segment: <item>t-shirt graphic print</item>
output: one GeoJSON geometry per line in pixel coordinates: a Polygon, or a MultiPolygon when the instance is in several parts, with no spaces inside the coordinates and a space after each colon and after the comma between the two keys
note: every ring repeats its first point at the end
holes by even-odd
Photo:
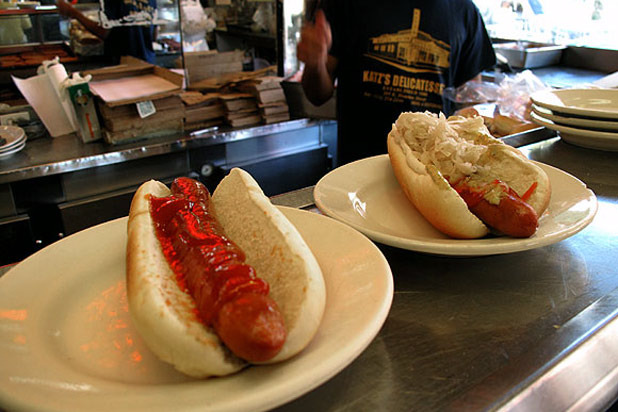
{"type": "Polygon", "coordinates": [[[383,63],[392,69],[388,72],[371,70],[367,69],[363,70],[363,82],[365,86],[364,97],[377,99],[381,101],[421,106],[438,110],[442,110],[441,96],[446,84],[436,79],[442,78],[443,72],[449,69],[449,63],[450,45],[433,37],[419,29],[421,14],[420,9],[414,9],[411,28],[393,33],[384,34],[369,39],[368,50],[365,57],[383,63]],[[432,78],[425,77],[428,73],[432,74],[432,78]]]}

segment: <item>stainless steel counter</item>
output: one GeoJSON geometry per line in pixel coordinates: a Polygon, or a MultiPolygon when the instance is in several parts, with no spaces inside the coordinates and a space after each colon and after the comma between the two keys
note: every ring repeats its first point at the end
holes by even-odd
{"type": "MultiPolygon", "coordinates": [[[[602,152],[569,145],[557,137],[521,147],[530,158],[561,168],[587,183],[600,200],[598,213],[591,225],[572,237],[556,244],[524,252],[489,257],[459,258],[434,256],[378,245],[390,263],[395,283],[395,294],[390,313],[381,331],[367,349],[345,369],[313,391],[277,409],[283,411],[526,410],[534,411],[603,410],[618,397],[618,217],[618,152],[602,152]]],[[[313,209],[311,187],[273,198],[274,203],[313,209]]]]}
{"type": "MultiPolygon", "coordinates": [[[[557,244],[529,251],[499,256],[460,258],[432,256],[380,245],[391,266],[395,282],[395,295],[389,316],[379,335],[357,360],[321,387],[282,407],[277,411],[300,411],[509,410],[545,411],[580,410],[602,410],[618,397],[618,200],[618,153],[582,149],[555,138],[521,147],[530,158],[561,168],[586,182],[599,198],[599,211],[591,225],[578,234],[557,244]]],[[[307,192],[297,192],[292,194],[301,205],[307,206],[307,192]]],[[[275,202],[286,203],[285,197],[277,197],[275,202]]]]}
{"type": "Polygon", "coordinates": [[[54,138],[41,138],[28,141],[24,150],[0,160],[0,265],[18,261],[65,236],[99,223],[126,215],[134,192],[139,185],[150,178],[168,183],[178,176],[192,176],[199,179],[212,190],[231,167],[242,167],[253,175],[269,196],[314,184],[322,175],[331,170],[336,161],[336,122],[328,120],[314,120],[304,118],[274,124],[240,128],[220,127],[215,130],[181,133],[116,145],[97,142],[84,144],[75,134],[54,138]]]}
{"type": "Polygon", "coordinates": [[[0,184],[55,174],[63,173],[119,163],[137,159],[229,142],[244,140],[252,137],[302,129],[314,125],[319,121],[307,119],[300,119],[268,125],[263,125],[241,129],[234,129],[227,127],[216,128],[198,132],[160,137],[118,145],[111,145],[101,142],[83,144],[75,134],[53,138],[44,138],[27,142],[25,149],[10,157],[0,160],[0,184]]]}

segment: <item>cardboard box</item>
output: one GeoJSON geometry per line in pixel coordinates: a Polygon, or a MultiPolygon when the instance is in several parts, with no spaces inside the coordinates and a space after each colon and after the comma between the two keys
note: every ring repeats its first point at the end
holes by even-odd
{"type": "Polygon", "coordinates": [[[133,58],[123,58],[120,65],[82,72],[82,76],[91,75],[90,89],[96,97],[100,117],[104,126],[103,135],[106,142],[112,144],[144,139],[183,131],[182,120],[185,115],[183,102],[180,96],[184,79],[183,75],[161,67],[133,58]],[[143,118],[136,106],[145,104],[142,102],[152,102],[152,110],[143,118]]]}
{"type": "MultiPolygon", "coordinates": [[[[99,113],[102,118],[106,119],[133,116],[139,116],[136,104],[131,104],[112,106],[105,104],[102,100],[98,100],[99,113]]],[[[178,95],[174,95],[165,97],[153,100],[153,103],[157,112],[167,110],[178,109],[184,107],[181,97],[178,95]]]]}
{"type": "Polygon", "coordinates": [[[184,128],[183,121],[183,117],[161,122],[142,123],[141,127],[113,132],[106,129],[103,130],[103,137],[106,142],[112,144],[126,143],[127,142],[159,137],[171,134],[183,132],[184,128]]]}
{"type": "Polygon", "coordinates": [[[202,80],[218,76],[222,74],[237,72],[241,72],[243,69],[244,52],[239,50],[227,52],[217,52],[215,49],[210,51],[196,52],[184,52],[184,64],[187,74],[188,84],[196,83],[202,80]]]}
{"type": "Polygon", "coordinates": [[[111,107],[158,99],[178,94],[182,91],[184,76],[171,70],[147,63],[141,60],[129,57],[123,57],[120,65],[91,70],[82,72],[82,76],[91,75],[90,88],[93,94],[98,97],[111,107]]]}

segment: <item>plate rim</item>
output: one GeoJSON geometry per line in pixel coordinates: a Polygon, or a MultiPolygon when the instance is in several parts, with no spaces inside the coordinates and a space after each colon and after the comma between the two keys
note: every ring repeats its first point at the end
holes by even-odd
{"type": "MultiPolygon", "coordinates": [[[[433,243],[429,242],[402,238],[398,236],[391,235],[372,230],[347,219],[324,204],[320,191],[322,186],[338,172],[336,168],[319,180],[314,189],[314,198],[317,206],[324,214],[345,222],[367,236],[374,241],[398,248],[434,255],[456,257],[472,257],[487,256],[519,252],[534,249],[556,243],[576,234],[590,224],[598,209],[598,202],[595,194],[578,178],[555,167],[539,162],[533,162],[544,168],[548,168],[568,176],[587,190],[590,198],[595,201],[592,209],[585,219],[570,227],[558,231],[549,239],[544,242],[539,242],[537,238],[503,238],[498,247],[489,248],[484,244],[491,240],[487,238],[475,239],[440,239],[433,243]],[[448,245],[462,242],[461,246],[454,247],[448,245]]],[[[389,162],[387,153],[358,160],[340,167],[354,167],[363,162],[383,161],[389,162]]]]}
{"type": "MultiPolygon", "coordinates": [[[[215,407],[215,410],[224,410],[237,409],[238,402],[245,406],[249,403],[253,410],[264,410],[280,406],[307,393],[330,379],[354,361],[374,340],[388,316],[391,307],[394,294],[394,282],[390,265],[379,248],[364,236],[347,225],[323,215],[299,209],[282,206],[276,206],[287,216],[293,216],[290,220],[295,219],[294,214],[301,214],[303,218],[308,218],[310,223],[319,219],[322,227],[330,232],[334,228],[344,231],[341,236],[356,236],[354,243],[372,251],[375,266],[384,271],[378,279],[383,286],[381,296],[376,296],[375,307],[368,322],[362,327],[357,339],[353,339],[352,352],[343,352],[344,356],[334,360],[335,366],[328,366],[326,360],[321,368],[314,368],[314,372],[306,374],[312,380],[308,382],[303,380],[300,374],[285,382],[291,382],[294,386],[291,391],[282,394],[278,392],[276,399],[268,399],[259,404],[252,404],[250,399],[243,404],[241,400],[236,400],[223,406],[215,407]]],[[[141,393],[146,386],[149,391],[156,391],[163,386],[171,386],[178,385],[173,383],[163,384],[135,384],[113,381],[108,383],[114,390],[116,395],[120,392],[125,392],[127,387],[134,388],[137,393],[145,399],[149,395],[141,393]]],[[[4,402],[11,400],[13,407],[41,407],[38,403],[31,404],[22,397],[18,399],[13,399],[7,389],[5,380],[9,377],[0,380],[0,398],[4,402]]],[[[14,270],[27,260],[33,266],[43,250],[49,249],[50,245],[21,262],[0,278],[0,286],[7,284],[3,280],[16,276],[24,275],[23,270],[14,270]]],[[[60,244],[76,236],[85,231],[95,231],[102,226],[115,224],[121,227],[126,225],[126,217],[122,217],[89,228],[60,240],[55,244],[60,244]]],[[[192,394],[207,385],[210,379],[204,380],[190,380],[188,385],[179,391],[183,394],[188,391],[192,394]],[[194,390],[193,386],[199,387],[194,390]]],[[[200,404],[184,405],[189,410],[194,410],[200,406],[207,405],[207,399],[201,398],[200,404]]],[[[87,382],[95,382],[106,381],[104,378],[88,375],[87,382]]],[[[266,372],[276,370],[277,365],[264,366],[266,372]]],[[[96,393],[89,401],[100,399],[96,393]]],[[[183,405],[178,405],[178,410],[184,410],[183,405]]],[[[48,406],[48,410],[54,410],[55,406],[48,406]]],[[[372,276],[367,276],[366,279],[374,279],[372,270],[372,276]]],[[[250,394],[249,398],[255,398],[256,394],[250,394]]],[[[66,396],[70,397],[74,394],[67,392],[66,396]]],[[[145,406],[153,406],[149,403],[145,402],[145,406]]],[[[267,394],[274,393],[272,389],[267,394]]],[[[227,379],[234,376],[222,378],[227,379]]],[[[104,406],[104,410],[109,410],[104,406]]]]}
{"type": "Polygon", "coordinates": [[[584,117],[565,116],[560,114],[555,113],[549,109],[532,103],[531,106],[532,112],[536,113],[538,116],[551,121],[558,125],[562,125],[568,127],[591,128],[602,129],[598,131],[606,131],[610,132],[614,131],[618,132],[618,121],[614,121],[609,119],[595,119],[584,117]]]}
{"type": "Polygon", "coordinates": [[[592,137],[601,139],[614,140],[618,141],[618,132],[600,131],[593,130],[571,126],[560,125],[540,115],[535,112],[531,112],[531,118],[538,121],[541,125],[554,130],[561,132],[582,135],[580,136],[592,137]]]}
{"type": "Polygon", "coordinates": [[[24,143],[18,145],[14,147],[9,150],[2,152],[0,152],[0,159],[2,159],[19,152],[25,148],[26,144],[26,142],[22,142],[24,143]]]}
{"type": "Polygon", "coordinates": [[[543,99],[543,97],[550,94],[560,96],[560,94],[575,93],[589,94],[595,92],[608,92],[612,94],[616,94],[616,106],[618,111],[618,90],[614,91],[613,89],[559,89],[555,90],[544,90],[533,93],[530,95],[530,99],[533,103],[551,110],[558,113],[571,114],[588,117],[607,119],[618,119],[618,112],[615,111],[599,110],[585,108],[581,108],[576,106],[562,106],[554,104],[543,99]]]}
{"type": "Polygon", "coordinates": [[[24,129],[17,126],[5,125],[0,125],[0,129],[8,132],[11,136],[12,140],[1,146],[0,145],[0,150],[6,150],[22,143],[26,141],[27,137],[25,133],[24,129]],[[18,136],[13,135],[13,133],[18,134],[18,136]]]}

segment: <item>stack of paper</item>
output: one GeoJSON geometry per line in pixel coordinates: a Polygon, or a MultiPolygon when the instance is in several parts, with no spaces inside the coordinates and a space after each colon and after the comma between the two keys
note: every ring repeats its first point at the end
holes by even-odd
{"type": "Polygon", "coordinates": [[[180,94],[185,107],[185,130],[196,130],[216,126],[224,123],[225,115],[225,111],[219,93],[208,93],[204,94],[198,91],[187,91],[180,94]]]}
{"type": "Polygon", "coordinates": [[[23,96],[33,108],[41,120],[52,137],[56,137],[67,134],[74,133],[77,129],[77,122],[74,109],[70,100],[62,84],[68,77],[65,67],[56,60],[45,61],[38,71],[38,75],[26,79],[22,79],[12,76],[14,82],[23,96]]]}
{"type": "Polygon", "coordinates": [[[184,105],[180,96],[183,80],[183,76],[166,69],[135,59],[125,58],[120,65],[84,72],[93,76],[90,86],[91,91],[96,97],[103,124],[103,135],[106,142],[113,144],[182,132],[184,127],[184,105]]]}
{"type": "Polygon", "coordinates": [[[161,131],[173,132],[182,130],[182,119],[184,116],[184,109],[182,101],[178,95],[151,100],[155,112],[146,117],[142,117],[135,103],[116,106],[110,106],[99,100],[98,105],[104,127],[104,132],[105,140],[109,143],[117,143],[149,137],[155,134],[159,136],[161,131]]]}
{"type": "Polygon", "coordinates": [[[225,118],[227,123],[234,127],[246,126],[260,123],[261,118],[256,101],[252,94],[246,93],[233,93],[235,92],[221,94],[220,98],[225,109],[225,118]]]}
{"type": "Polygon", "coordinates": [[[281,86],[282,77],[273,76],[265,76],[241,82],[237,85],[238,89],[251,94],[256,98],[263,122],[267,124],[288,120],[290,119],[289,109],[284,92],[281,86]]]}

